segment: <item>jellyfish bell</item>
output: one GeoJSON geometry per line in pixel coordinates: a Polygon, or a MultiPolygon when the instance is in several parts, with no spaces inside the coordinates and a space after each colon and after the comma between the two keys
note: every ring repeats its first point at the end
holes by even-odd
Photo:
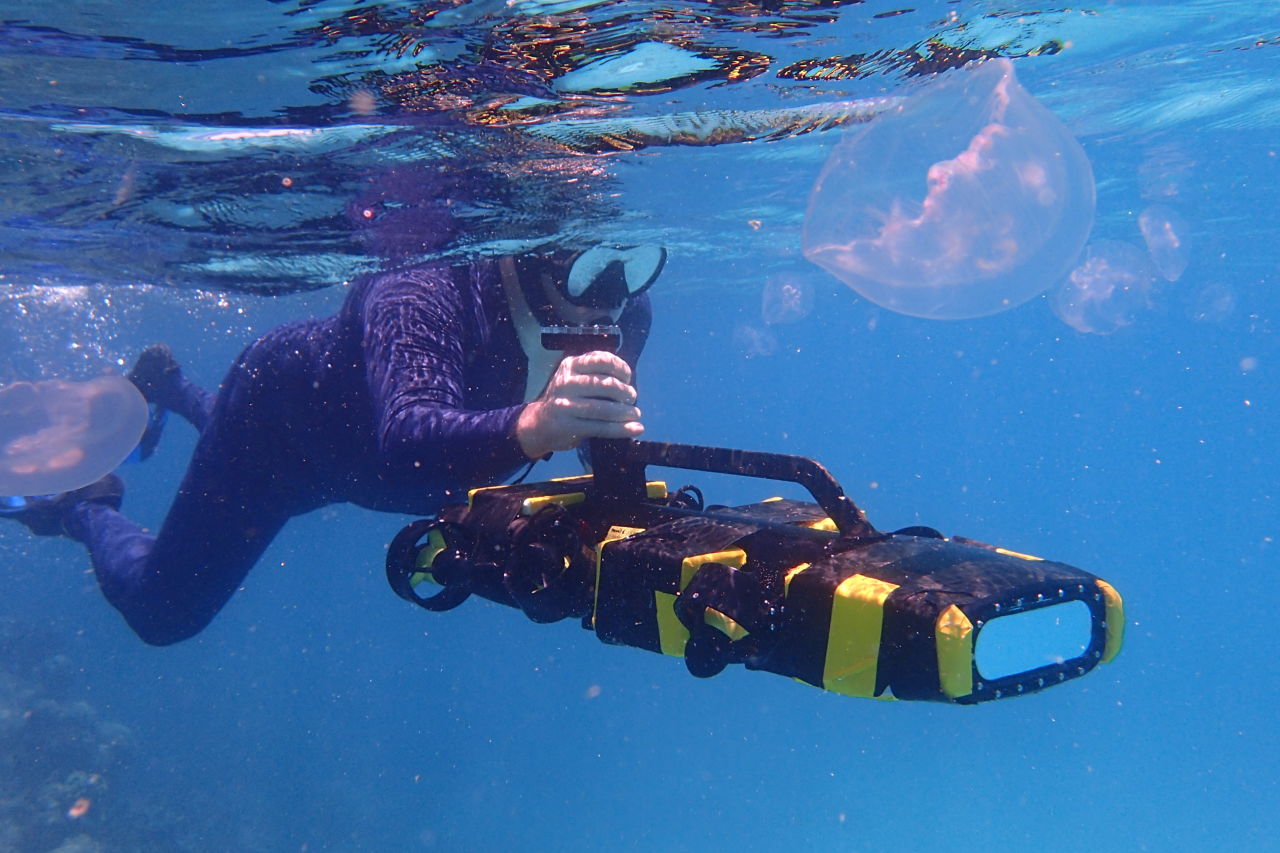
{"type": "Polygon", "coordinates": [[[1152,262],[1162,277],[1171,282],[1176,282],[1184,272],[1189,262],[1189,254],[1186,242],[1187,224],[1175,210],[1163,205],[1152,205],[1143,210],[1137,220],[1152,262]]]}
{"type": "Polygon", "coordinates": [[[813,287],[804,277],[791,273],[780,273],[772,276],[767,280],[762,292],[761,305],[761,318],[768,325],[788,324],[797,322],[808,316],[813,306],[813,287]]]}
{"type": "Polygon", "coordinates": [[[763,328],[752,325],[740,325],[735,330],[733,336],[734,344],[746,358],[768,357],[774,355],[778,348],[777,338],[767,326],[763,328]]]}
{"type": "Polygon", "coordinates": [[[1023,303],[1052,286],[1072,268],[1092,227],[1096,189],[1089,160],[1065,126],[1017,82],[1012,62],[998,58],[947,75],[842,140],[829,157],[812,192],[804,226],[804,255],[872,302],[899,313],[934,319],[964,319],[998,313],[1023,303]]]}
{"type": "Polygon", "coordinates": [[[92,483],[114,469],[127,458],[145,431],[149,407],[139,390],[122,375],[105,375],[84,381],[52,380],[37,382],[17,382],[0,389],[0,495],[41,495],[69,491],[92,483]]]}
{"type": "Polygon", "coordinates": [[[1144,252],[1134,245],[1123,241],[1102,240],[1092,243],[1086,248],[1083,261],[1050,295],[1049,302],[1054,314],[1065,323],[1081,333],[1110,334],[1133,323],[1141,313],[1149,309],[1157,272],[1144,252]]]}

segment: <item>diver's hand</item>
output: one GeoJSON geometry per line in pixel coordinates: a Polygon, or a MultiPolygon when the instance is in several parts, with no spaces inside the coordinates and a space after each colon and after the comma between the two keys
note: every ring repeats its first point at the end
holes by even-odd
{"type": "Polygon", "coordinates": [[[540,397],[525,406],[517,420],[516,435],[522,449],[529,459],[538,459],[553,451],[573,449],[585,438],[632,438],[643,434],[640,410],[634,406],[637,396],[629,364],[613,353],[597,351],[563,359],[540,397]]]}

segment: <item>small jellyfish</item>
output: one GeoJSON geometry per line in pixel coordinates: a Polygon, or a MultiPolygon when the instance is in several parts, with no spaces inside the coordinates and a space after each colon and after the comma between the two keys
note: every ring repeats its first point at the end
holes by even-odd
{"type": "Polygon", "coordinates": [[[1139,311],[1150,307],[1150,298],[1155,280],[1155,273],[1146,255],[1137,247],[1124,241],[1100,241],[1087,246],[1084,260],[1050,296],[1051,309],[1066,324],[1083,333],[1109,334],[1124,326],[1131,324],[1139,311]]]}
{"type": "Polygon", "coordinates": [[[742,325],[735,329],[733,339],[736,348],[748,358],[759,357],[767,357],[772,355],[778,350],[778,342],[773,332],[767,328],[762,329],[754,326],[742,325]]]}
{"type": "Polygon", "coordinates": [[[768,278],[762,293],[761,317],[766,324],[773,325],[794,323],[806,317],[811,312],[813,304],[813,289],[811,284],[799,275],[788,273],[781,273],[768,278]]]}
{"type": "Polygon", "coordinates": [[[997,58],[945,76],[841,141],[826,163],[811,196],[804,228],[804,255],[871,301],[896,312],[932,319],[963,319],[993,314],[1019,305],[1058,282],[1073,266],[1092,226],[1096,196],[1092,169],[1081,147],[1061,122],[1017,83],[1011,61],[997,58]]]}
{"type": "Polygon", "coordinates": [[[1199,163],[1182,143],[1161,142],[1147,150],[1138,169],[1138,180],[1141,193],[1143,198],[1155,201],[1174,199],[1182,194],[1183,186],[1193,178],[1199,163]]]}
{"type": "Polygon", "coordinates": [[[1235,312],[1237,300],[1234,290],[1223,283],[1212,283],[1203,288],[1196,296],[1187,310],[1189,318],[1197,322],[1216,324],[1228,320],[1235,312]]]}
{"type": "Polygon", "coordinates": [[[145,400],[135,386],[121,375],[106,375],[82,382],[53,380],[34,383],[17,382],[0,389],[0,495],[37,495],[64,492],[92,483],[118,466],[137,444],[145,428],[149,411],[145,400]]]}
{"type": "Polygon", "coordinates": [[[1188,264],[1188,251],[1185,241],[1187,225],[1180,215],[1172,208],[1162,205],[1152,205],[1143,210],[1138,221],[1148,252],[1157,271],[1169,282],[1178,281],[1188,264]]]}

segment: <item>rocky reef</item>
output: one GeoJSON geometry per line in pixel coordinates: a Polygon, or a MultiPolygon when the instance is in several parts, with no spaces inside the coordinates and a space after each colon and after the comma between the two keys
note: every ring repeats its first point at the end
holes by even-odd
{"type": "Polygon", "coordinates": [[[128,774],[128,761],[134,737],[129,727],[106,717],[85,700],[80,671],[57,632],[11,618],[0,617],[0,850],[39,853],[109,853],[113,851],[178,851],[199,849],[180,829],[182,819],[151,802],[132,802],[114,782],[128,774]]]}

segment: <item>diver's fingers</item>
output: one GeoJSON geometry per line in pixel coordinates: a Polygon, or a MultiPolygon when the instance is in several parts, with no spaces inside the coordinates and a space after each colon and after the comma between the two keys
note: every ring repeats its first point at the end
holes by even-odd
{"type": "Polygon", "coordinates": [[[573,373],[580,375],[592,375],[611,376],[626,384],[630,384],[632,380],[632,371],[626,361],[614,353],[603,351],[594,351],[565,359],[565,363],[573,373]]]}
{"type": "Polygon", "coordinates": [[[588,374],[590,375],[572,374],[561,379],[556,388],[558,394],[580,398],[591,398],[604,399],[629,405],[634,404],[637,398],[637,393],[635,388],[612,375],[588,374]]]}
{"type": "Polygon", "coordinates": [[[633,421],[638,422],[641,418],[641,411],[633,405],[602,399],[586,397],[559,397],[552,400],[552,405],[558,410],[558,414],[575,421],[624,423],[633,421]]]}
{"type": "Polygon", "coordinates": [[[639,421],[633,421],[624,423],[592,422],[593,426],[581,434],[581,438],[636,438],[644,433],[644,427],[639,421]]]}
{"type": "Polygon", "coordinates": [[[593,438],[632,438],[640,436],[644,431],[643,425],[639,420],[625,421],[614,421],[573,419],[565,424],[565,430],[564,434],[568,439],[568,446],[576,446],[581,440],[593,438]]]}
{"type": "Polygon", "coordinates": [[[558,396],[531,402],[523,408],[517,420],[516,437],[527,458],[538,459],[550,452],[569,449],[578,445],[585,438],[635,438],[644,432],[640,410],[633,406],[606,400],[558,396]]]}

